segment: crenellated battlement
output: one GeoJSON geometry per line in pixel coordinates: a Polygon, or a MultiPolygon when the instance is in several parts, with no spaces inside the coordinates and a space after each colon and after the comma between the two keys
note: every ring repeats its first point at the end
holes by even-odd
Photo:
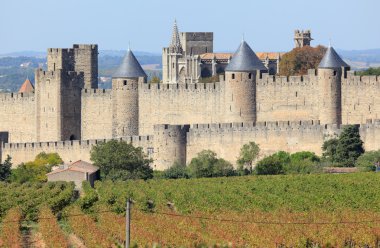
{"type": "Polygon", "coordinates": [[[79,49],[94,50],[94,51],[96,50],[97,52],[98,46],[99,45],[93,44],[74,44],[73,47],[73,49],[79,49]]]}
{"type": "Polygon", "coordinates": [[[223,123],[201,124],[195,124],[191,125],[190,132],[192,133],[213,131],[220,132],[252,130],[274,130],[278,131],[285,130],[291,130],[324,129],[328,130],[329,129],[338,129],[337,124],[321,125],[319,120],[310,120],[308,121],[287,121],[265,122],[260,122],[256,123],[250,122],[228,123],[223,123]]]}
{"type": "Polygon", "coordinates": [[[35,96],[35,93],[33,92],[29,93],[0,93],[0,101],[18,101],[16,100],[23,101],[27,101],[34,100],[35,96]]]}
{"type": "Polygon", "coordinates": [[[112,95],[112,89],[82,89],[81,95],[84,97],[100,97],[107,96],[107,97],[112,95]]]}
{"type": "Polygon", "coordinates": [[[224,86],[224,82],[217,82],[213,83],[191,83],[193,84],[188,83],[166,84],[150,84],[140,83],[139,87],[143,90],[146,91],[190,91],[188,92],[195,91],[203,91],[201,90],[210,91],[220,91],[223,86],[224,86]]]}
{"type": "Polygon", "coordinates": [[[312,85],[317,82],[316,71],[317,70],[308,70],[308,75],[292,76],[286,77],[288,76],[279,76],[269,75],[269,73],[263,73],[261,78],[257,80],[257,85],[263,86],[267,85],[286,86],[307,86],[312,85]]]}
{"type": "MultiPolygon", "coordinates": [[[[41,142],[19,143],[3,143],[2,146],[3,149],[29,149],[42,148],[40,149],[48,148],[52,148],[56,149],[62,148],[85,147],[91,147],[98,144],[106,142],[112,139],[94,139],[92,140],[73,140],[50,142],[41,142]]],[[[130,136],[122,137],[116,140],[124,141],[129,143],[136,144],[137,146],[141,143],[148,142],[153,142],[153,138],[152,134],[147,136],[130,136]]]]}
{"type": "Polygon", "coordinates": [[[342,84],[347,85],[365,85],[363,86],[372,85],[380,85],[380,76],[373,75],[363,76],[355,75],[351,73],[350,75],[349,73],[346,79],[342,80],[342,84]]]}

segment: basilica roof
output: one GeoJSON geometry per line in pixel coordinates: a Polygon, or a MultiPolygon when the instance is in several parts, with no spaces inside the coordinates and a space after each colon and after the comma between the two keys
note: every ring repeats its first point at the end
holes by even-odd
{"type": "Polygon", "coordinates": [[[343,61],[339,55],[336,52],[333,47],[329,46],[325,54],[320,63],[318,68],[334,68],[349,67],[349,65],[343,61]]]}
{"type": "Polygon", "coordinates": [[[114,74],[113,76],[114,78],[123,77],[129,78],[142,77],[147,77],[146,73],[145,73],[140,64],[137,60],[133,53],[129,48],[121,64],[114,74]]]}
{"type": "Polygon", "coordinates": [[[242,41],[239,47],[232,57],[231,61],[230,62],[226,68],[225,71],[235,71],[248,72],[252,71],[261,70],[266,71],[267,69],[260,60],[254,52],[250,47],[245,41],[242,41]]]}

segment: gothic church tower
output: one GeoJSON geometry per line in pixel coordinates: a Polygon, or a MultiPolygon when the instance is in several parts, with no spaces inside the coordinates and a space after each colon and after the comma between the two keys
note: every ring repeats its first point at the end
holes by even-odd
{"type": "Polygon", "coordinates": [[[163,48],[162,62],[163,66],[163,83],[175,83],[178,81],[179,77],[179,67],[178,69],[179,62],[178,64],[179,59],[183,56],[183,49],[181,43],[178,29],[176,19],[174,22],[171,42],[170,46],[167,48],[163,48]]]}

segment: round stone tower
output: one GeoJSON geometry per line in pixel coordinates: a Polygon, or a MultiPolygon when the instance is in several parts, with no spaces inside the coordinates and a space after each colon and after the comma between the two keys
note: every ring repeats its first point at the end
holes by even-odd
{"type": "Polygon", "coordinates": [[[331,46],[329,46],[324,56],[319,65],[318,70],[319,103],[319,118],[321,124],[335,124],[339,125],[342,124],[342,98],[341,96],[342,78],[350,68],[348,64],[345,63],[331,46]]]}
{"type": "Polygon", "coordinates": [[[112,105],[113,110],[112,133],[113,138],[135,135],[139,135],[139,112],[138,95],[139,83],[146,83],[147,76],[139,63],[130,49],[129,49],[122,62],[122,63],[115,73],[112,78],[112,105]]]}
{"type": "Polygon", "coordinates": [[[226,92],[226,114],[225,119],[229,122],[256,122],[257,117],[256,106],[256,82],[261,73],[267,71],[267,69],[246,42],[242,40],[242,42],[229,63],[225,70],[226,92]]]}

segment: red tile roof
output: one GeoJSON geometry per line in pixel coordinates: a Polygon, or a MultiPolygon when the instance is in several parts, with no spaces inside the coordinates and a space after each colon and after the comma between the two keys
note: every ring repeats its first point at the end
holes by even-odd
{"type": "Polygon", "coordinates": [[[19,93],[29,93],[34,91],[34,87],[28,78],[27,78],[20,88],[19,91],[19,93]]]}
{"type": "MultiPolygon", "coordinates": [[[[200,55],[201,59],[208,60],[212,60],[215,56],[215,59],[230,59],[233,55],[233,53],[205,53],[200,55]]],[[[280,57],[285,53],[281,52],[257,52],[256,54],[260,60],[263,60],[267,58],[267,57],[270,59],[277,59],[279,55],[280,57]]]]}
{"type": "Polygon", "coordinates": [[[200,55],[201,59],[210,60],[214,58],[215,56],[215,59],[227,59],[231,58],[233,54],[231,53],[205,53],[200,55]]]}
{"type": "Polygon", "coordinates": [[[277,59],[280,55],[280,57],[285,53],[273,52],[257,52],[256,55],[257,55],[259,59],[263,60],[267,58],[268,57],[270,59],[277,59]]]}
{"type": "Polygon", "coordinates": [[[92,174],[93,173],[99,170],[99,167],[93,165],[87,162],[81,160],[77,160],[79,161],[74,162],[67,167],[58,169],[46,174],[49,175],[54,174],[66,171],[74,171],[92,174]]]}

